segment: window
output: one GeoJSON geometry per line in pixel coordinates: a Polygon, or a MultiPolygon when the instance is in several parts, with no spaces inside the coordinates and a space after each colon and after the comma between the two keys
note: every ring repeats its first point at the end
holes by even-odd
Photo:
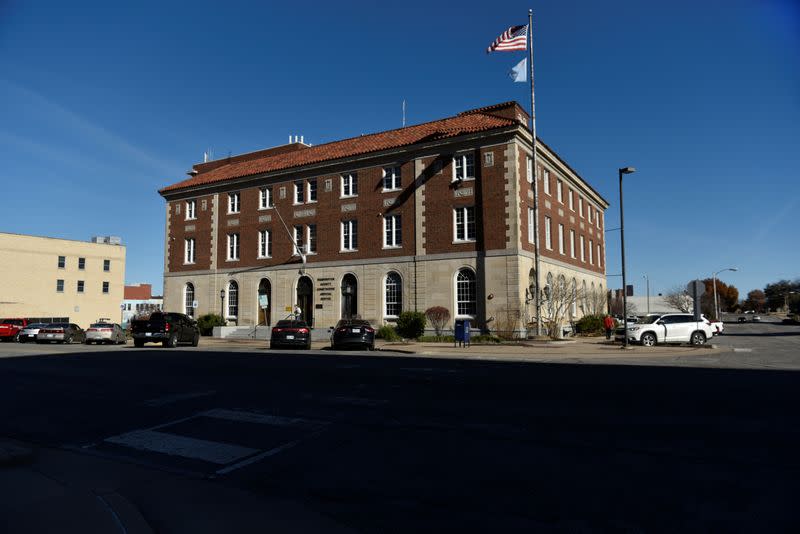
{"type": "Polygon", "coordinates": [[[195,238],[186,238],[185,241],[185,255],[184,264],[195,264],[195,238]]]}
{"type": "Polygon", "coordinates": [[[308,236],[308,253],[317,253],[317,229],[316,224],[311,224],[307,226],[308,236]]]}
{"type": "Polygon", "coordinates": [[[494,153],[492,152],[485,152],[484,155],[484,166],[486,167],[490,167],[494,165],[494,153]]]}
{"type": "Polygon", "coordinates": [[[545,240],[546,248],[552,250],[551,229],[551,218],[546,216],[545,219],[545,240]]]}
{"type": "Polygon", "coordinates": [[[194,315],[194,287],[192,283],[186,283],[184,290],[184,298],[185,314],[191,317],[195,316],[194,315]]]}
{"type": "Polygon", "coordinates": [[[595,215],[595,218],[596,226],[599,230],[601,227],[601,220],[600,222],[601,216],[601,211],[600,213],[599,209],[595,215]]]}
{"type": "Polygon", "coordinates": [[[399,247],[402,245],[401,216],[399,215],[384,216],[384,242],[383,244],[384,248],[399,247]]]}
{"type": "Polygon", "coordinates": [[[302,180],[294,181],[294,204],[302,204],[304,201],[304,185],[302,180]]]}
{"type": "Polygon", "coordinates": [[[476,237],[475,207],[462,207],[454,209],[455,237],[455,242],[464,242],[475,241],[476,237]]]}
{"type": "Polygon", "coordinates": [[[391,272],[387,274],[385,285],[385,308],[384,315],[388,317],[398,317],[402,310],[402,281],[400,275],[396,272],[391,272]]]}
{"type": "Polygon", "coordinates": [[[559,224],[558,227],[559,252],[561,255],[565,254],[564,233],[564,228],[563,224],[559,224]]]}
{"type": "Polygon", "coordinates": [[[258,258],[266,258],[271,257],[272,249],[272,245],[270,237],[270,230],[263,230],[259,232],[259,241],[258,258]]]}
{"type": "Polygon", "coordinates": [[[581,197],[579,197],[579,203],[578,201],[579,209],[579,214],[582,219],[584,217],[583,202],[583,198],[581,197]]]}
{"type": "Polygon", "coordinates": [[[77,292],[79,293],[83,293],[84,291],[84,285],[85,285],[83,280],[79,280],[78,282],[77,280],[77,292]]]}
{"type": "Polygon", "coordinates": [[[529,243],[535,243],[535,224],[534,226],[535,218],[534,220],[535,214],[535,210],[532,208],[528,208],[528,239],[529,243]]]}
{"type": "Polygon", "coordinates": [[[457,316],[472,316],[476,315],[477,309],[477,286],[475,273],[470,269],[465,268],[458,271],[456,282],[457,316]]]}
{"type": "Polygon", "coordinates": [[[551,194],[550,191],[550,174],[548,170],[544,170],[544,174],[543,187],[545,193],[549,195],[551,194]]]}
{"type": "Polygon", "coordinates": [[[295,245],[294,255],[299,255],[305,253],[305,242],[304,237],[303,226],[293,226],[293,234],[295,245]]]}
{"type": "Polygon", "coordinates": [[[239,233],[227,234],[227,261],[234,261],[239,260],[239,233]]]}
{"type": "Polygon", "coordinates": [[[308,195],[308,202],[317,202],[317,179],[312,179],[307,181],[308,195]]]}
{"type": "Polygon", "coordinates": [[[190,200],[186,202],[185,217],[186,220],[192,220],[196,218],[195,215],[196,200],[190,200]]]}
{"type": "Polygon", "coordinates": [[[575,232],[574,230],[570,230],[570,255],[572,258],[576,258],[575,245],[575,232]]]}
{"type": "Polygon", "coordinates": [[[78,261],[78,269],[80,270],[84,270],[85,268],[86,261],[85,258],[79,258],[78,261]]]}
{"type": "Polygon", "coordinates": [[[383,169],[383,191],[392,191],[401,189],[401,167],[397,166],[393,167],[387,167],[383,169]]]}
{"type": "Polygon", "coordinates": [[[589,246],[588,250],[589,256],[589,263],[593,265],[594,264],[593,257],[593,240],[589,239],[589,246]]]}
{"type": "Polygon", "coordinates": [[[110,260],[106,259],[105,258],[103,265],[103,269],[105,272],[109,272],[110,270],[110,260]]]}
{"type": "Polygon", "coordinates": [[[176,203],[174,206],[175,213],[176,215],[180,215],[181,211],[181,207],[180,203],[176,203]]]}
{"type": "Polygon", "coordinates": [[[235,213],[239,213],[240,209],[240,192],[234,193],[228,193],[228,213],[230,214],[235,213]]]}
{"type": "Polygon", "coordinates": [[[62,279],[58,279],[57,282],[56,287],[56,291],[60,293],[63,293],[64,289],[64,280],[62,279]]]}
{"type": "Polygon", "coordinates": [[[597,263],[598,267],[601,267],[602,265],[601,257],[602,259],[601,251],[601,246],[598,242],[597,247],[597,263]]]}
{"type": "Polygon", "coordinates": [[[264,187],[260,189],[260,196],[259,209],[266,209],[272,207],[272,187],[264,187]]]}
{"type": "Polygon", "coordinates": [[[569,208],[571,211],[575,211],[574,206],[574,191],[571,189],[569,189],[568,202],[569,208]]]}
{"type": "Polygon", "coordinates": [[[358,192],[358,184],[357,173],[349,173],[341,176],[341,197],[350,197],[357,196],[358,192]]]}
{"type": "Polygon", "coordinates": [[[534,182],[533,181],[533,160],[529,155],[526,159],[526,173],[527,181],[530,183],[534,182]]]}
{"type": "Polygon", "coordinates": [[[563,184],[561,180],[557,180],[556,182],[557,196],[557,200],[561,203],[563,204],[563,184]]]}
{"type": "Polygon", "coordinates": [[[109,292],[109,282],[107,281],[103,281],[102,284],[102,291],[104,294],[108,294],[109,292]]]}
{"type": "Polygon", "coordinates": [[[228,285],[228,309],[227,318],[238,318],[238,285],[236,281],[230,281],[228,285]]]}
{"type": "Polygon", "coordinates": [[[581,262],[585,262],[585,242],[584,237],[582,234],[580,237],[580,256],[581,262]]]}
{"type": "Polygon", "coordinates": [[[357,220],[351,220],[341,222],[341,251],[353,251],[357,249],[357,220]]]}
{"type": "Polygon", "coordinates": [[[593,215],[593,210],[591,205],[587,205],[588,222],[591,223],[592,223],[593,215]]]}
{"type": "Polygon", "coordinates": [[[471,180],[475,178],[475,174],[474,153],[471,152],[454,156],[454,171],[453,180],[471,180]]]}
{"type": "Polygon", "coordinates": [[[65,268],[65,256],[58,256],[58,268],[65,268]]]}

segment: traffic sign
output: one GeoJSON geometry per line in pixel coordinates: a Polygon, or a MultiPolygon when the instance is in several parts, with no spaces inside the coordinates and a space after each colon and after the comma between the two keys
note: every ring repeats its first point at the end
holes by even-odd
{"type": "Polygon", "coordinates": [[[687,284],[687,290],[690,295],[699,297],[705,293],[705,283],[701,280],[693,280],[687,284]]]}

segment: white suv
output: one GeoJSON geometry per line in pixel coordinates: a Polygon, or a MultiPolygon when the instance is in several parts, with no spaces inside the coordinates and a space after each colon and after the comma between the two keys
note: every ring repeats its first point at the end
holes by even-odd
{"type": "MultiPolygon", "coordinates": [[[[673,314],[662,314],[648,315],[636,324],[628,324],[628,342],[636,342],[649,347],[659,343],[690,343],[694,345],[703,345],[708,339],[712,338],[715,332],[713,328],[704,318],[696,322],[692,314],[677,313],[673,314]]],[[[615,339],[621,342],[624,338],[624,327],[618,327],[615,333],[615,339]]]]}

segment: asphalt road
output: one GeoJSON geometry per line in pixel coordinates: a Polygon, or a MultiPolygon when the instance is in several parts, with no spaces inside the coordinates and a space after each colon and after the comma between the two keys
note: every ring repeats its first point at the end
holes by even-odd
{"type": "MultiPolygon", "coordinates": [[[[519,363],[413,358],[364,353],[241,351],[115,347],[11,345],[0,344],[0,435],[122,462],[133,463],[191,479],[212,479],[215,484],[247,490],[264,500],[291,498],[346,526],[362,531],[633,531],[796,531],[800,523],[795,500],[800,491],[799,375],[796,371],[610,365],[519,363]]],[[[737,357],[769,358],[770,351],[797,359],[800,328],[766,324],[729,325],[715,342],[750,351],[729,352],[737,357]]],[[[132,491],[126,496],[134,503],[143,498],[132,491]]]]}

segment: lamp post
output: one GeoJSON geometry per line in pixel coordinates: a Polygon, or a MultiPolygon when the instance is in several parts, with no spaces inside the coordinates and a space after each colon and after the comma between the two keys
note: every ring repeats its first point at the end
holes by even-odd
{"type": "Polygon", "coordinates": [[[628,332],[627,317],[626,278],[625,257],[624,234],[624,220],[623,197],[623,174],[631,174],[635,172],[635,168],[631,167],[619,168],[619,186],[620,208],[621,256],[622,262],[623,308],[624,338],[622,348],[628,349],[628,332]]]}
{"type": "Polygon", "coordinates": [[[719,311],[717,295],[716,286],[716,275],[722,272],[729,271],[737,271],[738,269],[734,267],[730,268],[726,268],[713,273],[712,278],[713,291],[714,299],[714,304],[715,320],[719,321],[719,311]]]}
{"type": "Polygon", "coordinates": [[[221,308],[221,312],[220,314],[224,321],[225,314],[224,313],[224,306],[225,290],[221,288],[220,292],[221,308]]]}
{"type": "Polygon", "coordinates": [[[642,275],[646,280],[647,309],[647,315],[650,315],[650,304],[649,283],[649,278],[647,274],[642,275]]]}

